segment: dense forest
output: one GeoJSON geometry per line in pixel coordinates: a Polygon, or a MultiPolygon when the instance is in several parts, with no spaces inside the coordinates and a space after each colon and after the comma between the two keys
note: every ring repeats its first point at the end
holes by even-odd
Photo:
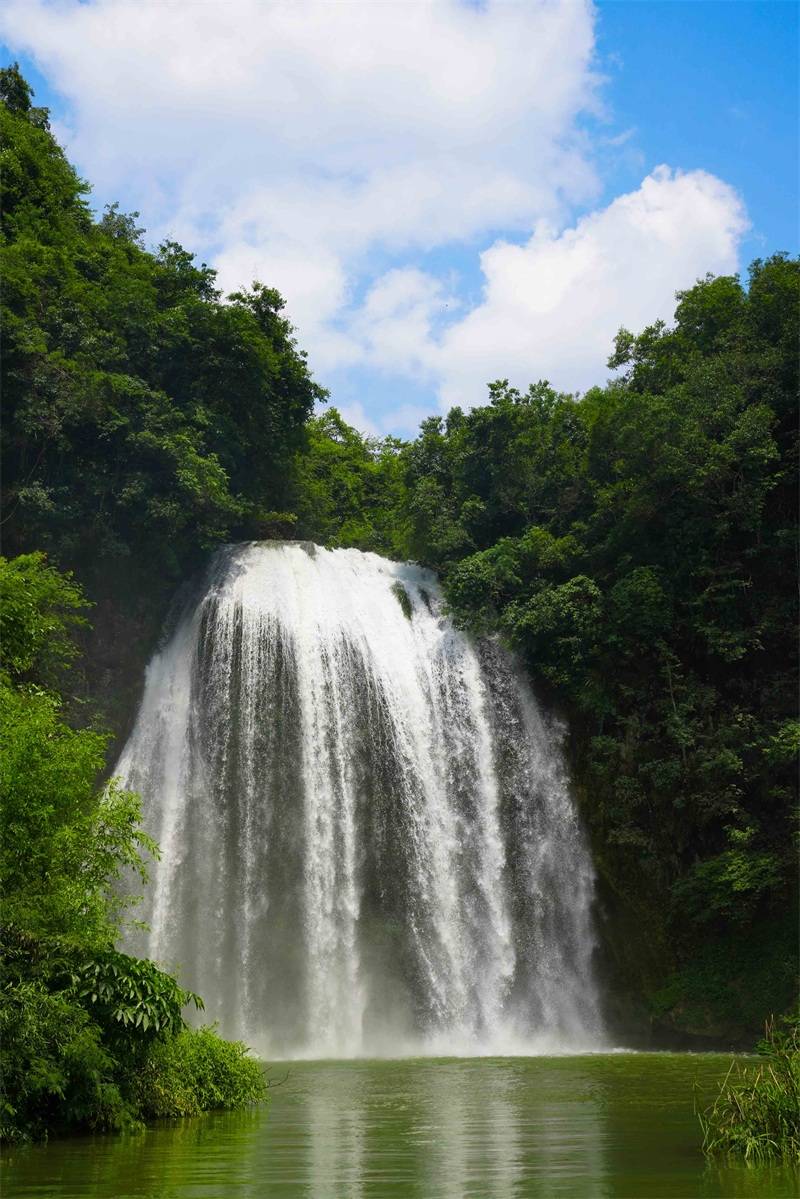
{"type": "MultiPolygon", "coordinates": [[[[742,1037],[770,1010],[791,1004],[796,981],[796,757],[800,733],[796,705],[796,595],[797,349],[800,264],[780,255],[752,263],[747,288],[736,278],[708,278],[678,297],[674,327],[658,323],[635,336],[620,330],[609,364],[620,372],[613,382],[576,399],[539,382],[523,394],[503,381],[490,385],[488,406],[426,420],[416,441],[404,447],[357,437],[332,412],[312,422],[310,451],[301,468],[306,497],[322,494],[306,534],[420,560],[440,571],[455,618],[478,633],[498,633],[523,656],[540,691],[569,717],[573,769],[600,876],[605,937],[613,967],[610,994],[635,997],[661,1032],[742,1037]],[[338,530],[326,523],[329,511],[339,514],[338,530]]],[[[622,1026],[636,1014],[623,1004],[616,1010],[622,1026]]]]}
{"type": "MultiPolygon", "coordinates": [[[[795,924],[796,589],[797,352],[800,263],[781,254],[752,263],[748,277],[705,278],[678,296],[674,324],[620,332],[611,353],[612,381],[578,396],[559,394],[543,381],[522,392],[500,380],[490,385],[487,405],[425,420],[415,441],[365,437],[345,423],[314,380],[275,290],[260,284],[223,298],[210,269],[173,241],[148,250],[135,220],[112,204],[99,218],[18,71],[0,72],[2,151],[4,602],[4,958],[0,1019],[20,1047],[10,1074],[9,1095],[31,1091],[30,1112],[6,1096],[4,1123],[19,1134],[53,1122],[56,1105],[73,1125],[116,1126],[159,1108],[129,1088],[133,1062],[152,1061],[153,1094],[182,1054],[203,1056],[180,1021],[181,1004],[191,1000],[170,977],[113,949],[121,918],[112,882],[156,850],[139,830],[137,798],[97,787],[135,708],[143,671],[176,591],[224,540],[298,538],[416,560],[439,571],[454,618],[480,635],[498,635],[521,656],[541,697],[568,717],[573,776],[597,865],[610,1021],[659,1043],[750,1042],[768,1014],[791,1006],[797,970],[795,924]],[[95,967],[103,988],[84,985],[95,967]]],[[[230,1087],[253,1091],[240,1049],[218,1041],[213,1053],[234,1055],[230,1087]]],[[[214,1105],[190,1096],[185,1109],[214,1105]]]]}

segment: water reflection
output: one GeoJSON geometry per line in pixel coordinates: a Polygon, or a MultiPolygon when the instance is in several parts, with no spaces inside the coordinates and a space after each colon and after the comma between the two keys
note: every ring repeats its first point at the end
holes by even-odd
{"type": "Polygon", "coordinates": [[[355,1076],[330,1069],[318,1079],[317,1085],[303,1091],[298,1113],[301,1121],[309,1131],[306,1162],[307,1192],[322,1199],[339,1199],[344,1196],[361,1199],[363,1192],[362,1182],[364,1166],[365,1128],[362,1088],[355,1076]]]}
{"type": "Polygon", "coordinates": [[[689,1195],[715,1199],[782,1199],[797,1195],[798,1173],[787,1169],[757,1170],[735,1165],[709,1166],[702,1160],[692,1102],[693,1082],[709,1090],[728,1066],[724,1056],[623,1055],[579,1058],[303,1063],[294,1065],[266,1109],[165,1124],[133,1137],[86,1137],[4,1155],[3,1199],[37,1196],[59,1199],[395,1199],[643,1199],[684,1199],[689,1195]]]}
{"type": "Polygon", "coordinates": [[[464,1077],[464,1068],[441,1065],[425,1071],[426,1076],[416,1078],[421,1110],[425,1111],[429,1142],[429,1150],[423,1163],[425,1182],[423,1190],[447,1199],[460,1199],[478,1179],[491,1177],[497,1199],[507,1199],[514,1194],[522,1170],[519,1137],[520,1114],[514,1103],[514,1080],[502,1071],[485,1072],[481,1079],[464,1077]]]}
{"type": "Polygon", "coordinates": [[[591,1179],[596,1194],[603,1194],[603,1107],[590,1101],[591,1081],[574,1067],[566,1080],[560,1065],[550,1072],[541,1062],[534,1079],[527,1063],[507,1060],[500,1062],[427,1063],[412,1081],[415,1105],[428,1113],[430,1150],[423,1164],[421,1194],[457,1199],[469,1194],[491,1194],[499,1199],[510,1199],[522,1195],[573,1195],[575,1179],[591,1179]],[[570,1096],[563,1094],[566,1082],[570,1096]]]}

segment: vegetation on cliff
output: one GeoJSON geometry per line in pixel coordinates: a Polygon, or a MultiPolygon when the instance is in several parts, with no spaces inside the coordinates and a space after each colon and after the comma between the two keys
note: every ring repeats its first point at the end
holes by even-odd
{"type": "Polygon", "coordinates": [[[239,1105],[265,1096],[262,1068],[239,1045],[225,1042],[211,1029],[191,1030],[184,1025],[182,1009],[202,1002],[152,963],[131,957],[114,949],[127,908],[135,901],[123,888],[128,877],[146,882],[146,856],[158,851],[139,825],[139,799],[112,784],[98,789],[106,738],[93,729],[70,727],[63,718],[58,685],[76,652],[71,632],[86,606],[78,586],[46,565],[40,553],[0,560],[0,616],[4,661],[0,682],[0,807],[3,835],[0,845],[0,883],[3,892],[2,957],[0,964],[0,1039],[4,1048],[0,1089],[0,1137],[16,1141],[79,1128],[126,1129],[153,1115],[176,1115],[239,1105]]]}
{"type": "MultiPolygon", "coordinates": [[[[523,394],[498,382],[486,407],[428,420],[408,452],[409,551],[441,570],[455,617],[477,630],[497,630],[522,653],[532,672],[569,713],[576,775],[609,907],[633,909],[658,958],[650,984],[652,1011],[687,1030],[736,1036],[791,1001],[797,975],[792,897],[796,876],[795,765],[799,728],[796,705],[796,510],[799,263],[778,255],[751,266],[748,288],[736,278],[706,279],[678,297],[674,328],[658,324],[637,335],[620,332],[611,363],[622,375],[576,400],[539,383],[523,394]]],[[[647,959],[637,938],[635,973],[647,959]]]]}

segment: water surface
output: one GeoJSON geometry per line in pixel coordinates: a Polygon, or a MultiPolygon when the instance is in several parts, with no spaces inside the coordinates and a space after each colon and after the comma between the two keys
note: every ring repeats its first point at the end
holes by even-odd
{"type": "Polygon", "coordinates": [[[269,1105],[251,1111],[161,1124],[139,1135],[74,1138],[4,1155],[3,1197],[46,1196],[50,1199],[290,1199],[436,1199],[541,1197],[545,1199],[694,1199],[698,1197],[780,1199],[798,1194],[798,1173],[788,1169],[706,1164],[700,1151],[693,1090],[706,1101],[731,1060],[723,1055],[618,1054],[555,1058],[436,1059],[297,1063],[270,1072],[277,1082],[269,1105]]]}

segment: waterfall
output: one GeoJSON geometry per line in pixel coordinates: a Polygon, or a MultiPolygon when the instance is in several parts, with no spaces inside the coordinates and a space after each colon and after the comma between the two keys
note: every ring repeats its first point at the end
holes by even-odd
{"type": "Polygon", "coordinates": [[[182,982],[204,995],[207,1016],[269,1057],[410,1053],[513,1053],[590,1048],[601,1041],[601,1018],[592,969],[592,867],[559,752],[563,730],[545,718],[518,667],[494,640],[472,640],[447,619],[437,581],[431,571],[354,550],[326,550],[305,542],[228,546],[216,554],[200,598],[186,606],[170,637],[148,668],[140,712],[116,771],[125,785],[142,794],[146,826],[162,847],[145,896],[146,931],[131,947],[178,971],[182,982]]]}

